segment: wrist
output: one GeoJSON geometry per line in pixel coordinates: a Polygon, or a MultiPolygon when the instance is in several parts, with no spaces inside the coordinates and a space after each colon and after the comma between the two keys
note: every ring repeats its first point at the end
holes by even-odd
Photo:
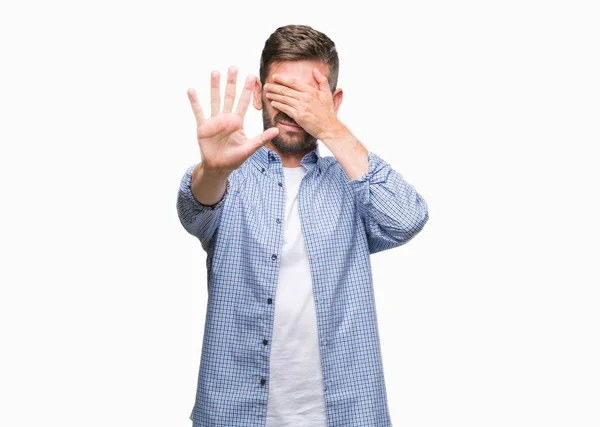
{"type": "Polygon", "coordinates": [[[205,162],[200,162],[194,170],[193,173],[197,175],[201,174],[212,179],[226,179],[231,173],[231,171],[206,167],[205,162]]]}
{"type": "Polygon", "coordinates": [[[346,139],[350,133],[348,129],[340,122],[335,125],[331,127],[321,135],[320,139],[324,144],[330,141],[334,141],[346,139]]]}

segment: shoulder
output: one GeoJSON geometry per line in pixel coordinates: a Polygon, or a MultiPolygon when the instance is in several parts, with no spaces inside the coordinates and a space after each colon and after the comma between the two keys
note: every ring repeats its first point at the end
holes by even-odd
{"type": "Polygon", "coordinates": [[[320,161],[320,166],[321,172],[326,179],[330,179],[337,182],[341,182],[346,185],[349,181],[349,180],[344,169],[337,159],[333,156],[323,156],[320,161]]]}
{"type": "Polygon", "coordinates": [[[248,177],[252,173],[251,169],[254,165],[250,157],[245,162],[232,172],[229,177],[231,185],[236,191],[244,187],[248,177]]]}
{"type": "Polygon", "coordinates": [[[321,172],[327,175],[335,178],[339,175],[340,171],[343,172],[343,170],[340,164],[337,159],[333,156],[322,156],[319,161],[319,165],[321,172]]]}

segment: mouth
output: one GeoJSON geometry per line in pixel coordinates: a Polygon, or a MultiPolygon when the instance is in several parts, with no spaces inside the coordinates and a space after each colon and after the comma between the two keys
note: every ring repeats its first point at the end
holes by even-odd
{"type": "Polygon", "coordinates": [[[285,128],[292,130],[302,130],[302,128],[296,124],[294,123],[282,121],[280,121],[280,124],[284,125],[285,128]]]}

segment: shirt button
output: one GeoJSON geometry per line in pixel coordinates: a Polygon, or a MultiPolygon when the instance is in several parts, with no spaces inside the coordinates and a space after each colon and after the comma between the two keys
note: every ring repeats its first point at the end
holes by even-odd
{"type": "Polygon", "coordinates": [[[266,383],[266,379],[262,378],[264,379],[261,379],[261,385],[264,385],[266,383]]]}
{"type": "Polygon", "coordinates": [[[278,185],[281,187],[284,185],[280,182],[278,182],[278,185]]]}
{"type": "Polygon", "coordinates": [[[267,301],[268,304],[271,304],[272,302],[272,298],[268,298],[267,301]]]}
{"type": "Polygon", "coordinates": [[[278,217],[276,220],[276,221],[278,224],[282,222],[281,221],[278,217]]]}
{"type": "Polygon", "coordinates": [[[268,340],[264,339],[263,342],[264,345],[267,345],[268,344],[268,340]]]}
{"type": "Polygon", "coordinates": [[[277,255],[275,254],[272,255],[272,260],[276,260],[277,259],[277,255]]]}
{"type": "Polygon", "coordinates": [[[265,172],[265,168],[262,168],[261,171],[264,172],[265,172]]]}

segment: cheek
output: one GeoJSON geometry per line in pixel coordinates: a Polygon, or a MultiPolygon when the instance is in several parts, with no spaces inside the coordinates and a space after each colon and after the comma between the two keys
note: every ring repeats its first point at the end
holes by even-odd
{"type": "Polygon", "coordinates": [[[273,112],[275,109],[272,105],[270,100],[263,95],[262,100],[263,104],[263,108],[264,108],[269,112],[273,112]]]}
{"type": "Polygon", "coordinates": [[[267,112],[269,117],[274,118],[279,114],[282,112],[276,108],[272,105],[270,101],[267,100],[264,104],[264,108],[265,108],[267,112]]]}

